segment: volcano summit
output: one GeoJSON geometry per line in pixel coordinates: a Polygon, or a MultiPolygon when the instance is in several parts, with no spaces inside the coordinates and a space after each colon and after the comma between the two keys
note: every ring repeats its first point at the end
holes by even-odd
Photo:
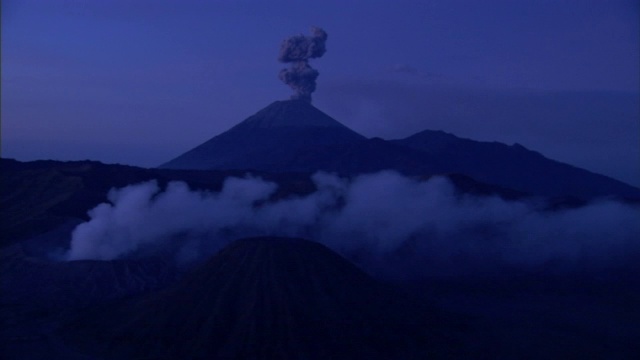
{"type": "Polygon", "coordinates": [[[316,108],[307,101],[299,100],[290,100],[286,101],[276,101],[227,131],[211,139],[161,166],[170,169],[227,170],[231,169],[271,171],[316,171],[317,162],[331,154],[325,154],[332,146],[345,145],[366,141],[366,138],[348,128],[316,108]]]}

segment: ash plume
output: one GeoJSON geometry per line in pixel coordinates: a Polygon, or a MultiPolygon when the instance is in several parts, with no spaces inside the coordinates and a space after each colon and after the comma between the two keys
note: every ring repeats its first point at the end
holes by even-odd
{"type": "Polygon", "coordinates": [[[326,51],[326,42],[328,35],[323,29],[316,27],[311,27],[312,36],[298,35],[285,39],[282,43],[278,59],[280,62],[292,64],[289,68],[282,69],[279,74],[279,78],[296,92],[291,98],[295,100],[303,100],[311,103],[311,93],[316,89],[316,80],[319,74],[317,70],[313,69],[309,64],[309,59],[321,57],[326,51]]]}

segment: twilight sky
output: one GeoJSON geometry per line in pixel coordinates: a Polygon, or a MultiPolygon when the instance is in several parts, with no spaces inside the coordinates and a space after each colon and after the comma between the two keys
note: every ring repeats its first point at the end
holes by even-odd
{"type": "Polygon", "coordinates": [[[282,39],[300,33],[309,34],[310,25],[322,26],[329,35],[326,55],[310,62],[320,73],[313,104],[339,121],[368,137],[401,138],[424,129],[443,130],[463,137],[486,141],[516,142],[543,155],[640,186],[640,3],[636,0],[523,0],[383,1],[327,0],[323,1],[69,0],[2,0],[2,156],[22,160],[46,159],[67,160],[89,159],[150,167],[164,162],[222,132],[276,100],[288,98],[292,91],[278,79],[278,71],[285,66],[276,60],[282,39]]]}

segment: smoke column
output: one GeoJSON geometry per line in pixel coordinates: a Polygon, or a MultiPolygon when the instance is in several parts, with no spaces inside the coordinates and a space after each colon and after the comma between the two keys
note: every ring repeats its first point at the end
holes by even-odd
{"type": "Polygon", "coordinates": [[[309,65],[309,59],[321,57],[326,51],[325,45],[328,35],[323,29],[316,27],[311,27],[311,36],[298,35],[285,39],[282,43],[278,59],[280,62],[292,64],[289,68],[282,69],[279,74],[279,78],[296,92],[291,98],[295,100],[302,100],[307,102],[311,102],[311,93],[315,91],[317,78],[319,73],[309,65]]]}

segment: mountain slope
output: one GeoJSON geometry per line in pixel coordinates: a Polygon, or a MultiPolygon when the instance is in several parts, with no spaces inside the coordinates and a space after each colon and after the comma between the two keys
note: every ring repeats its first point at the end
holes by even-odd
{"type": "Polygon", "coordinates": [[[349,262],[322,245],[305,240],[281,238],[251,238],[234,242],[176,286],[163,292],[105,310],[101,309],[70,326],[76,340],[86,341],[86,335],[98,342],[87,341],[84,345],[100,352],[104,351],[116,358],[230,358],[275,359],[394,359],[408,356],[445,355],[457,347],[442,334],[443,316],[426,311],[395,291],[377,282],[349,262]]]}
{"type": "Polygon", "coordinates": [[[481,182],[535,195],[557,197],[574,197],[582,199],[610,196],[640,200],[640,190],[616,180],[547,158],[518,144],[511,146],[495,142],[491,143],[462,139],[447,133],[427,130],[401,140],[386,141],[378,138],[367,139],[346,127],[306,102],[293,100],[275,102],[234,127],[161,166],[167,169],[222,170],[245,170],[278,173],[329,171],[345,175],[355,175],[393,169],[408,175],[427,175],[454,173],[469,176],[481,182]]]}
{"type": "Polygon", "coordinates": [[[296,100],[276,101],[234,127],[170,161],[162,165],[161,168],[174,169],[226,169],[260,170],[267,171],[298,171],[305,166],[299,158],[299,154],[338,144],[347,144],[366,140],[365,138],[336,121],[307,102],[296,100]]]}
{"type": "Polygon", "coordinates": [[[423,152],[428,158],[435,157],[439,159],[444,171],[464,174],[482,182],[493,184],[538,195],[553,196],[573,196],[581,198],[591,198],[611,195],[636,199],[640,199],[640,190],[617,180],[547,158],[537,152],[529,150],[518,144],[510,146],[496,142],[483,142],[460,138],[444,132],[426,130],[404,139],[391,141],[395,144],[408,147],[423,152]]]}

